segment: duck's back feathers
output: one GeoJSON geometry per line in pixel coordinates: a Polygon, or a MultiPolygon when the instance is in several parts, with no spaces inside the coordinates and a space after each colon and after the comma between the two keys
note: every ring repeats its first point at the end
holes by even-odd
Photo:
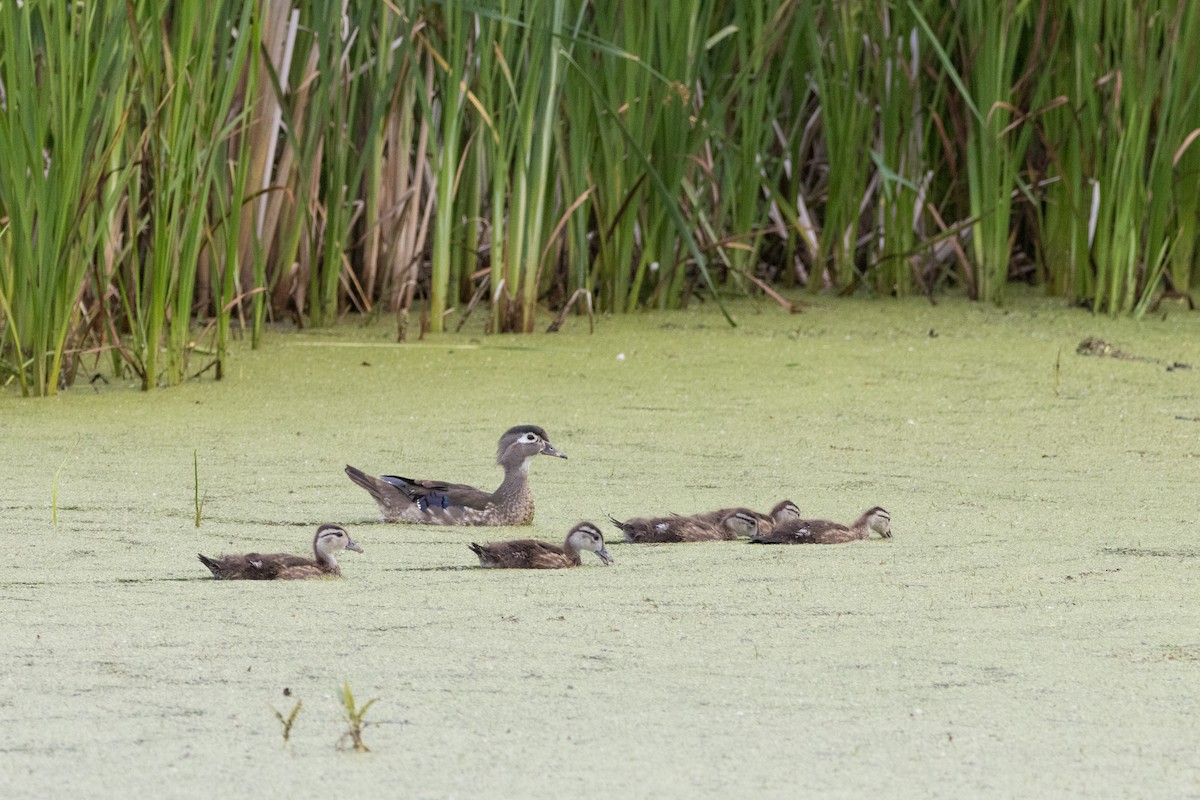
{"type": "Polygon", "coordinates": [[[832,544],[843,543],[867,538],[867,532],[855,532],[846,526],[827,520],[808,520],[797,519],[784,521],[774,526],[772,530],[752,538],[750,543],[765,544],[832,544]]]}
{"type": "Polygon", "coordinates": [[[392,475],[375,478],[347,464],[345,471],[349,478],[372,496],[387,520],[432,524],[466,525],[487,523],[481,518],[493,498],[491,494],[469,485],[430,480],[421,480],[392,475]]]}
{"type": "Polygon", "coordinates": [[[281,553],[263,554],[252,553],[243,555],[228,555],[214,559],[198,553],[198,558],[212,573],[214,577],[220,580],[273,580],[279,578],[281,570],[313,564],[313,560],[300,556],[281,553]]]}
{"type": "Polygon", "coordinates": [[[680,515],[652,518],[636,518],[620,521],[610,515],[609,519],[621,530],[627,542],[638,543],[664,543],[733,540],[743,536],[751,536],[772,524],[768,516],[740,507],[732,507],[688,516],[680,515]]]}
{"type": "Polygon", "coordinates": [[[673,516],[653,518],[633,518],[622,522],[609,515],[610,520],[623,534],[626,542],[635,543],[672,543],[736,539],[736,534],[719,524],[710,524],[694,517],[682,516],[673,516]]]}
{"type": "Polygon", "coordinates": [[[574,526],[568,533],[561,547],[537,540],[514,540],[485,544],[471,543],[470,548],[478,556],[481,566],[487,568],[521,568],[548,569],[567,568],[581,565],[580,551],[587,550],[594,552],[606,566],[614,562],[605,546],[602,534],[593,523],[585,521],[574,526]]]}
{"type": "Polygon", "coordinates": [[[481,566],[487,568],[516,568],[549,569],[566,568],[580,565],[581,561],[577,553],[573,559],[564,552],[563,548],[546,542],[525,539],[481,544],[472,542],[469,546],[478,556],[481,566]]]}
{"type": "Polygon", "coordinates": [[[413,479],[391,475],[384,475],[379,479],[400,491],[406,498],[422,512],[441,510],[453,513],[453,509],[472,509],[481,511],[486,509],[492,498],[491,494],[472,486],[438,481],[413,479]]]}
{"type": "Polygon", "coordinates": [[[873,531],[884,538],[891,538],[890,513],[876,505],[865,512],[849,526],[822,519],[809,520],[794,518],[788,518],[776,523],[772,531],[762,532],[751,538],[752,543],[763,544],[837,544],[869,539],[873,531]]]}

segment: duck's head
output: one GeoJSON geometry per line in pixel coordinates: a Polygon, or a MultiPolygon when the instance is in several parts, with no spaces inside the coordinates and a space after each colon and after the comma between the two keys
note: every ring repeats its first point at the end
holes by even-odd
{"type": "Polygon", "coordinates": [[[892,538],[892,532],[890,526],[891,518],[889,513],[881,507],[876,506],[868,510],[864,515],[866,522],[868,528],[884,538],[892,538]]]}
{"type": "Polygon", "coordinates": [[[798,507],[793,501],[787,500],[782,500],[773,507],[769,516],[777,523],[790,519],[801,519],[801,513],[798,507]]]}
{"type": "Polygon", "coordinates": [[[530,459],[538,455],[547,455],[566,459],[567,455],[555,449],[551,444],[545,430],[538,426],[530,425],[512,427],[502,435],[499,441],[497,453],[497,463],[502,466],[515,465],[527,466],[530,459]]]}
{"type": "Polygon", "coordinates": [[[578,551],[589,550],[595,553],[606,566],[612,564],[613,560],[606,548],[602,534],[595,524],[589,522],[581,522],[570,531],[567,537],[568,544],[578,551]]]}
{"type": "Polygon", "coordinates": [[[339,525],[326,523],[319,526],[314,541],[314,549],[318,556],[327,557],[332,557],[337,553],[343,550],[351,550],[359,553],[363,552],[362,547],[352,540],[347,531],[339,525]]]}
{"type": "Polygon", "coordinates": [[[730,533],[740,537],[753,537],[759,533],[759,518],[749,509],[741,508],[734,510],[722,520],[722,524],[730,533]]]}

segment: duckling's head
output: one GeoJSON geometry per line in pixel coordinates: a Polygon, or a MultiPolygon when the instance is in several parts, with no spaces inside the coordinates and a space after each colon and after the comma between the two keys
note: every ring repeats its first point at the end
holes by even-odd
{"type": "Polygon", "coordinates": [[[793,502],[789,500],[782,500],[773,507],[770,513],[770,517],[777,523],[783,522],[788,519],[801,519],[801,513],[797,505],[793,502]]]}
{"type": "Polygon", "coordinates": [[[613,559],[606,549],[602,534],[596,525],[590,522],[581,522],[570,531],[567,538],[568,543],[578,551],[589,550],[595,553],[606,566],[613,564],[613,559]]]}
{"type": "Polygon", "coordinates": [[[730,533],[740,537],[753,537],[759,533],[759,518],[749,509],[740,508],[733,511],[722,520],[722,524],[730,533]]]}
{"type": "Polygon", "coordinates": [[[890,525],[891,518],[889,513],[881,507],[876,506],[868,510],[864,515],[867,522],[867,527],[871,530],[885,538],[891,538],[892,536],[890,525]]]}
{"type": "Polygon", "coordinates": [[[346,530],[341,526],[330,523],[326,523],[319,526],[314,541],[314,549],[319,556],[333,558],[336,553],[345,550],[351,550],[359,553],[363,552],[362,547],[352,540],[346,530]]]}
{"type": "Polygon", "coordinates": [[[551,444],[545,430],[536,425],[522,425],[511,428],[503,434],[499,441],[497,453],[497,463],[502,466],[519,465],[524,469],[528,467],[529,460],[537,455],[547,455],[566,459],[567,455],[556,450],[551,444]]]}

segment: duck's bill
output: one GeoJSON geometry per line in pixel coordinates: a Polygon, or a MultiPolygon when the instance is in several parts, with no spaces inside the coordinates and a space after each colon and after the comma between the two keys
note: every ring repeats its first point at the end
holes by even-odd
{"type": "Polygon", "coordinates": [[[548,442],[545,442],[541,451],[541,454],[567,459],[568,457],[566,454],[561,452],[556,449],[548,442]]]}
{"type": "Polygon", "coordinates": [[[351,550],[355,552],[362,553],[364,552],[361,546],[357,542],[351,541],[347,544],[346,549],[351,550]]]}
{"type": "Polygon", "coordinates": [[[602,549],[596,552],[597,555],[606,566],[613,564],[613,559],[607,550],[608,549],[602,549]]]}

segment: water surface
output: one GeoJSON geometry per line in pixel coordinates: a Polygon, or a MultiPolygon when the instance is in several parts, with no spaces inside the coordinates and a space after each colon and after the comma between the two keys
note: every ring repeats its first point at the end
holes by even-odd
{"type": "Polygon", "coordinates": [[[731,330],[713,307],[600,319],[594,336],[574,317],[558,336],[482,336],[477,329],[396,346],[390,323],[270,335],[261,351],[237,350],[229,379],[143,394],[122,380],[79,387],[48,401],[0,393],[0,523],[10,560],[0,575],[0,794],[6,797],[252,794],[256,796],[576,797],[885,796],[1200,796],[1200,628],[1196,606],[1200,369],[1168,371],[1161,363],[1076,356],[1079,340],[1096,335],[1133,354],[1200,365],[1200,316],[1173,311],[1164,319],[1112,320],[1026,296],[1006,310],[960,302],[818,300],[792,317],[767,304],[735,303],[739,327],[731,330]],[[895,539],[832,547],[754,547],[741,542],[645,546],[609,542],[617,564],[551,572],[481,571],[468,542],[530,536],[558,541],[577,520],[632,516],[743,505],[764,509],[787,496],[808,514],[847,521],[875,503],[891,511],[895,539]],[[342,466],[496,486],[495,439],[517,423],[540,423],[570,460],[542,459],[532,465],[537,521],[527,529],[443,529],[381,524],[371,499],[343,476],[342,466]],[[344,580],[278,584],[211,581],[195,553],[304,550],[319,522],[342,521],[367,552],[343,557],[344,580]],[[343,725],[335,691],[346,679],[360,700],[380,698],[367,715],[369,755],[337,751],[343,725]],[[298,698],[304,705],[286,746],[272,709],[287,713],[298,698]],[[198,455],[204,519],[194,527],[193,450],[198,455]],[[58,526],[50,525],[56,480],[58,526]]]}

